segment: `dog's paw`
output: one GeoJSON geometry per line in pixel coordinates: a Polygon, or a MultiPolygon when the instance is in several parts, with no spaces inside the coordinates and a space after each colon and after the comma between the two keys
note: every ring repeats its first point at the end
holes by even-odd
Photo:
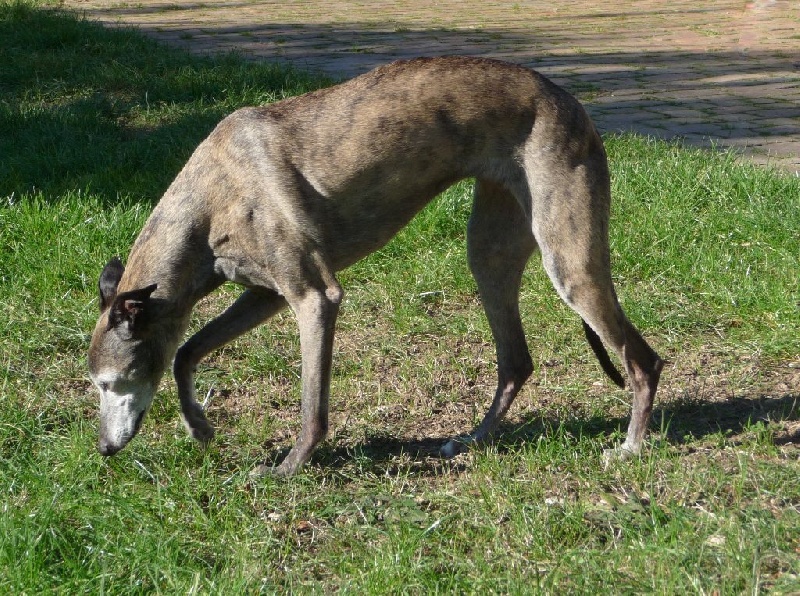
{"type": "Polygon", "coordinates": [[[198,405],[192,409],[181,413],[181,417],[185,427],[192,438],[203,444],[207,444],[213,439],[215,432],[213,427],[207,419],[200,406],[198,405]]]}
{"type": "Polygon", "coordinates": [[[632,449],[624,444],[612,449],[605,449],[603,452],[603,461],[604,467],[608,467],[613,462],[623,462],[631,459],[638,455],[638,451],[632,449]]]}
{"type": "Polygon", "coordinates": [[[467,451],[472,441],[470,437],[459,437],[451,440],[441,447],[439,452],[441,457],[447,459],[451,459],[458,455],[467,451]]]}
{"type": "Polygon", "coordinates": [[[215,430],[211,424],[206,421],[192,429],[191,434],[192,438],[204,445],[208,444],[215,437],[215,430]]]}
{"type": "Polygon", "coordinates": [[[278,466],[272,466],[265,464],[259,464],[249,472],[249,478],[252,480],[258,480],[266,477],[281,478],[287,478],[292,476],[297,472],[297,468],[293,468],[282,464],[278,466]]]}
{"type": "Polygon", "coordinates": [[[249,472],[249,478],[252,480],[257,480],[269,476],[274,475],[275,468],[271,466],[264,464],[259,464],[249,472]]]}

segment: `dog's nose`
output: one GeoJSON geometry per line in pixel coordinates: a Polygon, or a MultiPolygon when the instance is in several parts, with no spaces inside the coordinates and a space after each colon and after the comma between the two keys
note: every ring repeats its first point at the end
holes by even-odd
{"type": "Polygon", "coordinates": [[[104,439],[105,438],[100,438],[97,447],[100,454],[104,456],[109,456],[113,455],[118,452],[120,448],[104,439]]]}

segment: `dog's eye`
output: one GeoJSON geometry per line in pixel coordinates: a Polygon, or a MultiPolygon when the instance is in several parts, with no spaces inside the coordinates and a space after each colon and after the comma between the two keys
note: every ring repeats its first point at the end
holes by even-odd
{"type": "Polygon", "coordinates": [[[103,382],[98,384],[99,388],[102,392],[104,392],[108,391],[110,385],[106,382],[103,382]]]}

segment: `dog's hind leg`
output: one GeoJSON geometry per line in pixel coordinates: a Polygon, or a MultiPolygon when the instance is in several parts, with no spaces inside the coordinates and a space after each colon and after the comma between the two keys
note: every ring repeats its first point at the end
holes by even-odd
{"type": "MultiPolygon", "coordinates": [[[[598,152],[582,164],[549,168],[550,180],[557,181],[557,186],[541,176],[544,180],[534,190],[532,227],[541,251],[544,267],[560,296],[619,358],[624,365],[633,393],[632,413],[626,440],[617,454],[623,457],[640,452],[649,421],[663,362],[627,318],[618,302],[611,278],[608,233],[610,191],[604,154],[598,152]]],[[[592,346],[608,373],[609,361],[602,362],[602,346],[593,341],[592,346]]],[[[591,333],[586,331],[591,343],[591,333]]]]}
{"type": "Polygon", "coordinates": [[[194,372],[198,363],[208,354],[255,327],[286,306],[286,301],[274,291],[250,289],[244,292],[227,310],[211,321],[182,345],[176,354],[173,366],[181,407],[181,417],[188,431],[194,439],[206,443],[213,437],[214,432],[195,396],[194,372]]]}
{"type": "Polygon", "coordinates": [[[483,442],[490,438],[511,405],[516,395],[533,370],[532,361],[528,350],[519,312],[519,290],[525,266],[536,246],[529,222],[520,204],[510,192],[498,184],[479,179],[476,183],[473,209],[468,228],[468,259],[495,340],[498,370],[498,385],[494,399],[482,422],[470,435],[450,440],[441,450],[442,456],[451,457],[464,450],[468,445],[483,442]]]}

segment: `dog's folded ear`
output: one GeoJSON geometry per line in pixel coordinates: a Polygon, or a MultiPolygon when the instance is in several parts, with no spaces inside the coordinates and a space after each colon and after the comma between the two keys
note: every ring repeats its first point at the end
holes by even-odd
{"type": "Polygon", "coordinates": [[[153,284],[144,288],[121,293],[114,298],[108,317],[108,329],[123,326],[132,333],[140,329],[145,322],[151,295],[157,287],[157,284],[153,284]]]}
{"type": "Polygon", "coordinates": [[[105,266],[99,279],[100,308],[101,312],[105,311],[112,303],[117,293],[117,288],[124,271],[124,267],[121,261],[118,257],[113,257],[105,266]]]}

